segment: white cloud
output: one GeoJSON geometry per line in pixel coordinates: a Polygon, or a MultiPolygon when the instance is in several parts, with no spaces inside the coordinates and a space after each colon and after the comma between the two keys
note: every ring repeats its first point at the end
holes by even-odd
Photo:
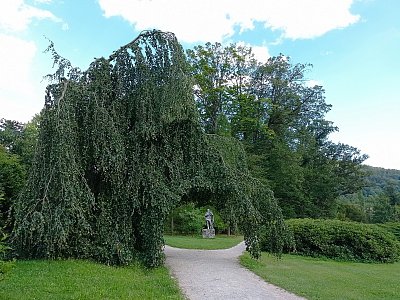
{"type": "Polygon", "coordinates": [[[54,15],[50,11],[37,8],[33,6],[25,4],[23,0],[0,0],[0,29],[13,32],[23,31],[27,29],[29,24],[31,23],[33,19],[47,19],[51,20],[55,22],[62,23],[62,20],[54,15]]]}
{"type": "Polygon", "coordinates": [[[323,85],[320,81],[316,80],[307,80],[305,83],[306,86],[311,88],[317,85],[318,86],[323,86],[323,85]]]}
{"type": "Polygon", "coordinates": [[[32,63],[37,51],[36,45],[32,42],[26,41],[10,35],[0,34],[0,57],[2,57],[2,64],[0,72],[0,103],[2,114],[6,113],[6,115],[1,115],[0,117],[22,121],[28,121],[32,116],[32,111],[39,112],[41,107],[42,101],[38,100],[42,97],[43,91],[39,91],[42,86],[34,83],[39,81],[32,80],[32,63]]]}
{"type": "MultiPolygon", "coordinates": [[[[45,19],[59,23],[66,29],[67,24],[53,14],[49,11],[45,10],[26,4],[24,0],[0,0],[0,55],[1,59],[0,78],[0,116],[9,119],[13,119],[25,122],[29,120],[35,113],[39,112],[43,104],[43,95],[45,83],[40,83],[40,80],[35,73],[37,68],[32,67],[37,57],[37,45],[32,41],[26,40],[19,37],[20,33],[24,36],[32,21],[45,19]]],[[[34,3],[50,4],[49,0],[34,1],[34,3]]]]}
{"type": "Polygon", "coordinates": [[[104,12],[105,17],[119,16],[133,24],[137,30],[157,28],[166,31],[173,31],[181,41],[189,42],[210,41],[220,41],[233,35],[236,27],[241,31],[254,29],[255,22],[259,22],[274,30],[282,30],[283,37],[293,39],[302,39],[318,37],[331,30],[348,26],[358,21],[360,17],[351,13],[350,8],[353,0],[282,0],[278,1],[272,0],[249,0],[245,1],[237,0],[203,0],[199,1],[189,0],[99,0],[100,6],[104,12]]]}
{"type": "Polygon", "coordinates": [[[268,48],[265,46],[250,46],[252,47],[252,51],[255,57],[259,62],[266,63],[267,61],[271,56],[269,53],[268,48]]]}
{"type": "MultiPolygon", "coordinates": [[[[247,47],[251,47],[252,51],[253,54],[256,60],[262,63],[265,63],[271,57],[268,47],[264,45],[262,46],[257,46],[246,43],[242,41],[236,43],[237,45],[247,47]]],[[[233,41],[229,41],[227,42],[231,42],[233,41]]]]}

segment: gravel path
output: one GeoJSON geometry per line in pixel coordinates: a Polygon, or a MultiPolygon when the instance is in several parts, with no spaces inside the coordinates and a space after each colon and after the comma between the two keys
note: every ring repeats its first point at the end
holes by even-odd
{"type": "Polygon", "coordinates": [[[304,299],[266,282],[253,273],[242,267],[238,262],[238,258],[245,249],[244,241],[238,245],[232,248],[223,250],[200,250],[182,249],[165,246],[166,264],[172,272],[173,276],[177,278],[179,286],[186,296],[191,300],[227,299],[231,300],[238,299],[244,299],[297,300],[304,299]]]}

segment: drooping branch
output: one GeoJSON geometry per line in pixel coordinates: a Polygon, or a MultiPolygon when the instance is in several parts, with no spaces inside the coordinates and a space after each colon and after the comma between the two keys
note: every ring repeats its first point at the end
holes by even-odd
{"type": "MultiPolygon", "coordinates": [[[[47,89],[46,102],[41,125],[38,149],[28,184],[15,205],[15,225],[12,238],[15,248],[21,257],[79,257],[90,258],[111,264],[125,264],[138,257],[148,266],[157,266],[163,262],[163,233],[164,221],[173,208],[181,202],[183,197],[194,191],[205,191],[216,196],[206,200],[220,209],[227,218],[239,224],[244,232],[249,250],[256,256],[259,252],[257,236],[260,228],[275,220],[281,220],[281,213],[269,189],[249,176],[246,165],[245,154],[239,143],[226,138],[208,136],[203,133],[192,92],[193,83],[182,48],[173,34],[156,31],[146,31],[133,41],[117,50],[107,59],[96,59],[84,73],[75,73],[65,81],[50,85],[47,89]]],[[[68,63],[56,55],[57,62],[69,67],[68,63]]]]}

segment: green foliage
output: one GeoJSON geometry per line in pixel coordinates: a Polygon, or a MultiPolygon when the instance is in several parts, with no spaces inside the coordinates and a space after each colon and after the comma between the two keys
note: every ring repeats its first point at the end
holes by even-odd
{"type": "MultiPolygon", "coordinates": [[[[27,185],[14,207],[15,224],[12,236],[13,245],[21,257],[34,258],[84,257],[112,264],[127,264],[137,256],[148,266],[157,266],[163,262],[163,227],[167,217],[182,201],[206,199],[219,210],[226,220],[235,221],[243,231],[249,251],[256,257],[259,253],[257,228],[263,225],[278,224],[270,229],[278,232],[282,223],[281,212],[268,188],[252,178],[244,166],[239,169],[225,160],[222,152],[213,145],[227,142],[220,137],[208,138],[201,128],[192,92],[193,83],[185,56],[180,45],[173,34],[156,31],[146,31],[133,41],[113,53],[108,59],[97,58],[84,73],[78,70],[55,52],[53,45],[48,48],[58,66],[57,73],[49,77],[59,81],[47,87],[45,106],[41,116],[37,150],[27,185]]],[[[233,151],[244,152],[239,144],[233,151]]]]}
{"type": "Polygon", "coordinates": [[[91,261],[77,260],[59,260],[55,261],[30,260],[26,261],[17,261],[13,270],[0,284],[0,299],[15,300],[39,300],[66,300],[77,299],[82,300],[105,299],[111,300],[132,299],[184,299],[176,283],[171,276],[167,268],[163,267],[149,269],[137,264],[117,268],[99,264],[91,261]]]}
{"type": "Polygon", "coordinates": [[[200,234],[202,227],[203,229],[204,218],[201,209],[195,207],[194,203],[188,203],[177,208],[173,210],[173,211],[168,218],[166,223],[166,227],[167,232],[171,232],[173,234],[177,233],[184,234],[200,234]]]}
{"type": "Polygon", "coordinates": [[[0,144],[0,228],[4,228],[8,233],[11,227],[10,223],[13,223],[8,219],[10,208],[12,204],[18,196],[25,183],[26,176],[26,172],[24,167],[21,162],[18,156],[13,154],[8,153],[4,147],[0,144]]]}
{"type": "Polygon", "coordinates": [[[346,205],[357,205],[365,216],[363,221],[371,223],[382,223],[390,221],[395,222],[400,221],[400,171],[367,166],[363,166],[363,170],[367,175],[365,178],[365,183],[360,192],[356,193],[342,195],[339,199],[339,203],[346,205]]]}
{"type": "Polygon", "coordinates": [[[14,261],[8,261],[6,260],[7,256],[7,252],[12,249],[6,244],[5,240],[6,242],[7,235],[2,232],[1,227],[0,230],[0,281],[4,279],[5,275],[14,267],[14,261]]]}
{"type": "Polygon", "coordinates": [[[337,218],[340,220],[344,221],[348,221],[365,222],[367,217],[361,206],[357,204],[347,203],[340,203],[338,204],[337,213],[337,218]]]}
{"type": "Polygon", "coordinates": [[[397,240],[400,241],[400,222],[387,222],[389,223],[378,224],[379,227],[383,228],[392,233],[396,236],[397,240]]]}
{"type": "Polygon", "coordinates": [[[20,158],[21,162],[28,171],[33,161],[34,154],[38,136],[38,129],[40,122],[40,115],[38,114],[32,118],[32,120],[25,124],[23,124],[17,121],[2,119],[0,121],[0,144],[6,149],[8,153],[16,155],[20,158]]]}
{"type": "Polygon", "coordinates": [[[384,194],[380,194],[382,195],[375,196],[374,203],[372,209],[372,214],[370,218],[371,222],[374,223],[383,223],[391,221],[393,221],[394,214],[394,210],[392,206],[390,204],[390,199],[384,194]]]}
{"type": "Polygon", "coordinates": [[[244,87],[247,81],[247,76],[251,70],[255,68],[256,64],[251,48],[234,44],[226,47],[219,43],[206,43],[204,46],[200,45],[196,46],[192,49],[187,50],[187,55],[190,66],[190,71],[194,78],[196,84],[194,88],[195,98],[200,114],[201,122],[206,133],[224,135],[230,135],[231,125],[235,126],[232,121],[235,117],[236,112],[233,110],[233,106],[240,105],[241,98],[248,87],[244,87]]]}
{"type": "Polygon", "coordinates": [[[166,232],[173,234],[192,234],[201,235],[201,231],[205,226],[205,218],[204,216],[207,209],[208,208],[213,212],[214,218],[214,227],[216,230],[216,232],[222,232],[226,230],[227,226],[216,209],[212,207],[199,207],[195,207],[195,203],[191,202],[174,209],[172,213],[167,218],[165,226],[166,232]]]}
{"type": "Polygon", "coordinates": [[[290,219],[286,222],[289,228],[293,231],[293,235],[295,240],[295,249],[296,253],[307,256],[321,256],[335,259],[368,262],[393,262],[399,259],[400,255],[400,244],[393,234],[375,225],[341,221],[337,220],[290,219]]]}
{"type": "Polygon", "coordinates": [[[4,227],[4,230],[9,233],[12,228],[13,220],[10,216],[10,209],[14,201],[25,184],[26,180],[26,172],[30,167],[32,163],[37,139],[38,129],[38,125],[40,117],[37,114],[31,121],[26,124],[11,120],[1,119],[0,122],[0,227],[4,227]]]}
{"type": "Polygon", "coordinates": [[[400,186],[397,179],[400,173],[396,170],[389,170],[364,166],[363,168],[367,173],[365,185],[361,191],[357,193],[343,195],[338,199],[340,204],[339,208],[345,206],[354,206],[360,208],[364,217],[362,221],[370,223],[375,223],[396,222],[400,221],[400,186]]]}
{"type": "Polygon", "coordinates": [[[344,144],[336,144],[328,140],[329,134],[338,130],[330,121],[325,120],[325,115],[332,107],[325,102],[324,89],[320,86],[307,87],[306,74],[312,66],[308,64],[293,64],[288,56],[282,55],[272,57],[265,63],[256,62],[251,48],[234,44],[225,47],[218,43],[207,43],[186,51],[195,83],[194,90],[202,124],[205,132],[226,136],[232,136],[243,143],[248,159],[249,169],[252,175],[272,188],[285,217],[331,217],[335,215],[336,199],[339,195],[356,191],[362,186],[363,171],[360,165],[368,157],[355,148],[344,144]]]}
{"type": "Polygon", "coordinates": [[[396,193],[400,193],[400,170],[388,169],[374,167],[368,166],[363,166],[368,174],[366,178],[366,183],[363,189],[363,195],[367,197],[381,194],[386,191],[392,189],[396,193]]]}

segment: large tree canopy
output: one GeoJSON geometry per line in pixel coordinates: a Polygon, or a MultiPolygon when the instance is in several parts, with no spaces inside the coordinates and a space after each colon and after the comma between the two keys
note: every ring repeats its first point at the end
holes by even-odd
{"type": "Polygon", "coordinates": [[[193,82],[183,50],[173,34],[156,31],[143,32],[132,42],[116,51],[107,59],[96,59],[85,73],[75,69],[50,48],[55,61],[60,67],[54,76],[59,82],[48,86],[41,120],[37,150],[27,185],[14,207],[15,223],[12,238],[14,246],[21,257],[86,257],[113,264],[127,263],[138,256],[148,266],[157,266],[163,261],[163,222],[173,208],[187,199],[208,202],[218,209],[228,221],[238,224],[244,233],[248,251],[257,256],[259,252],[259,233],[268,229],[276,250],[280,249],[280,233],[283,227],[281,212],[268,188],[250,176],[246,166],[246,156],[241,144],[233,139],[205,134],[202,129],[192,90],[193,82]]]}
{"type": "Polygon", "coordinates": [[[194,91],[203,127],[206,132],[235,137],[245,146],[251,174],[271,187],[285,217],[331,217],[335,215],[336,198],[340,195],[353,192],[361,187],[364,173],[361,164],[367,157],[356,148],[343,144],[335,144],[329,140],[329,134],[338,130],[325,116],[331,107],[325,100],[324,90],[321,85],[309,86],[306,74],[311,65],[307,64],[293,64],[288,56],[282,55],[270,58],[264,63],[257,62],[250,47],[234,44],[228,46],[208,43],[203,46],[197,46],[187,52],[191,69],[195,82],[194,91]]]}

